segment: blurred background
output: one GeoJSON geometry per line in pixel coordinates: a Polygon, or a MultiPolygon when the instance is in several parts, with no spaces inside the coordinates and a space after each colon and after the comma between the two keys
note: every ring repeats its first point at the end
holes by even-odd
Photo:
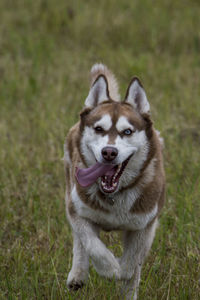
{"type": "MultiPolygon", "coordinates": [[[[141,79],[148,96],[155,126],[161,133],[165,140],[165,164],[167,179],[167,201],[160,220],[160,224],[152,250],[143,269],[139,299],[163,299],[198,300],[200,293],[200,246],[199,242],[200,230],[200,157],[199,153],[200,139],[200,4],[198,0],[139,1],[115,0],[100,1],[62,0],[0,0],[0,7],[0,253],[0,299],[120,299],[117,285],[98,276],[92,268],[87,287],[80,292],[70,295],[66,288],[65,282],[71,265],[72,255],[72,236],[65,217],[64,194],[65,185],[64,170],[62,161],[64,140],[69,128],[77,121],[89,88],[89,72],[92,65],[97,62],[105,63],[116,75],[120,84],[120,90],[123,98],[129,82],[135,74],[141,79]]],[[[122,249],[117,234],[105,235],[101,236],[115,254],[120,254],[122,249]]]]}

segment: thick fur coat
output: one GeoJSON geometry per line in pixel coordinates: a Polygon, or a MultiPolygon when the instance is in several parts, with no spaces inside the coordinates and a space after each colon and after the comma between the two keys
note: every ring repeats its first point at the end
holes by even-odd
{"type": "Polygon", "coordinates": [[[66,174],[66,204],[67,216],[72,228],[74,241],[72,268],[68,276],[67,284],[70,289],[78,289],[87,281],[90,257],[95,270],[101,275],[110,278],[114,277],[119,280],[123,280],[124,286],[122,293],[122,298],[131,299],[137,299],[142,264],[151,247],[154,238],[158,217],[163,206],[165,198],[165,179],[162,154],[163,142],[158,132],[154,128],[150,116],[150,106],[145,92],[138,78],[133,78],[128,87],[125,100],[121,102],[115,77],[107,67],[101,64],[95,64],[91,71],[91,87],[84,108],[80,114],[80,121],[72,127],[68,134],[64,148],[64,158],[66,174]],[[124,251],[122,257],[116,258],[100,239],[99,234],[100,230],[123,230],[123,237],[124,251]],[[103,167],[113,164],[113,169],[100,176],[93,182],[90,175],[90,167],[94,165],[95,172],[99,172],[97,166],[103,167]],[[83,186],[84,175],[77,175],[77,167],[84,174],[88,174],[89,178],[85,181],[89,186],[83,186]]]}

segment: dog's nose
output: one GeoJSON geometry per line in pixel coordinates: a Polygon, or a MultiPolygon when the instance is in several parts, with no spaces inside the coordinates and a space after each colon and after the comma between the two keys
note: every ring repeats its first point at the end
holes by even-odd
{"type": "Polygon", "coordinates": [[[102,150],[102,155],[105,160],[110,161],[114,160],[117,156],[118,155],[118,151],[117,148],[108,146],[109,147],[104,147],[102,150]]]}

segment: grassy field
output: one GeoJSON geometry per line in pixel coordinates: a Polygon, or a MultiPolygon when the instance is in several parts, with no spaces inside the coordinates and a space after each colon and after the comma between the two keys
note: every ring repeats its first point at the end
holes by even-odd
{"type": "MultiPolygon", "coordinates": [[[[88,300],[119,299],[118,285],[101,277],[91,268],[88,284],[82,291],[70,295],[66,288],[66,279],[72,262],[72,240],[71,231],[66,221],[64,201],[65,180],[62,160],[64,140],[68,130],[78,119],[79,112],[88,93],[89,71],[93,63],[101,61],[106,64],[116,73],[121,85],[121,91],[123,96],[131,76],[136,75],[142,80],[151,104],[152,113],[156,128],[160,130],[165,140],[165,164],[167,179],[167,201],[160,220],[160,225],[150,254],[143,269],[139,300],[200,300],[200,137],[200,3],[194,0],[143,1],[107,0],[98,1],[34,0],[1,0],[0,5],[0,299],[83,299],[88,300]]],[[[115,233],[102,235],[104,240],[117,255],[122,251],[118,237],[115,233]]]]}

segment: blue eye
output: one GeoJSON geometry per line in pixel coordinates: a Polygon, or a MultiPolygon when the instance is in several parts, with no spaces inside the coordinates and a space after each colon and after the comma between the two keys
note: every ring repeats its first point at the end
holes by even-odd
{"type": "Polygon", "coordinates": [[[130,129],[127,129],[122,132],[126,135],[130,135],[134,132],[130,129]]]}

